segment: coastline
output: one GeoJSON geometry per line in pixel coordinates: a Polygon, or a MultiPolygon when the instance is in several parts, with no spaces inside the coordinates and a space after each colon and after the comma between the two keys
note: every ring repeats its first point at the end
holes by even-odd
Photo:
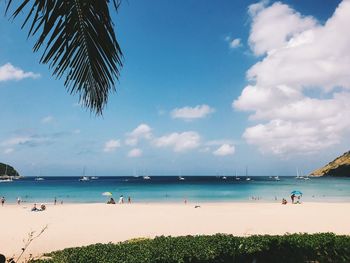
{"type": "Polygon", "coordinates": [[[71,203],[54,205],[49,204],[46,211],[38,212],[30,212],[32,204],[8,204],[0,208],[0,213],[2,218],[0,228],[0,253],[10,256],[19,254],[23,245],[23,239],[27,238],[28,233],[34,231],[38,232],[47,225],[47,230],[37,239],[33,241],[26,253],[37,256],[43,253],[61,249],[98,243],[118,242],[140,237],[151,238],[161,235],[170,235],[174,236],[187,235],[197,235],[223,233],[244,236],[256,234],[278,234],[306,232],[304,233],[331,232],[350,235],[350,212],[350,203],[305,202],[301,204],[293,204],[282,205],[278,202],[258,202],[231,202],[165,203],[139,203],[118,205],[110,205],[99,203],[71,203]],[[198,204],[200,208],[193,208],[198,204]]]}

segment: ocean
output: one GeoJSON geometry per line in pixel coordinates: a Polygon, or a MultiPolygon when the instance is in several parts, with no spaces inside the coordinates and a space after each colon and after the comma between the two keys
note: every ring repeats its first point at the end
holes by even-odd
{"type": "Polygon", "coordinates": [[[58,202],[71,203],[97,203],[106,202],[108,197],[102,195],[103,192],[111,192],[117,201],[121,194],[127,199],[130,195],[132,202],[142,203],[153,202],[182,202],[186,199],[190,202],[269,202],[284,199],[290,200],[290,191],[297,190],[303,193],[302,200],[316,202],[350,202],[350,178],[311,178],[307,180],[290,177],[280,176],[278,182],[274,177],[253,176],[247,181],[245,176],[238,179],[232,176],[208,176],[183,176],[183,180],[176,176],[151,176],[150,180],[146,180],[142,177],[128,177],[100,177],[94,180],[84,181],[79,181],[79,177],[44,177],[44,180],[38,181],[33,177],[25,178],[11,182],[0,182],[0,197],[4,196],[8,202],[15,203],[18,196],[25,202],[31,203],[36,202],[52,202],[56,196],[58,202]]]}

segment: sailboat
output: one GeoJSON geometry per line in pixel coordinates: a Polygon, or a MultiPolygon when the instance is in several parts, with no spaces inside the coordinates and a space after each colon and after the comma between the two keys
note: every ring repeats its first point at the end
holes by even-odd
{"type": "Polygon", "coordinates": [[[45,179],[41,177],[41,171],[40,169],[39,176],[34,179],[36,181],[41,181],[45,180],[45,179]]]}
{"type": "Polygon", "coordinates": [[[304,179],[304,177],[302,176],[300,176],[299,170],[297,167],[297,176],[294,178],[299,179],[304,179]]]}
{"type": "Polygon", "coordinates": [[[0,183],[5,182],[12,182],[12,180],[13,182],[12,177],[8,176],[7,173],[7,165],[5,165],[5,174],[3,176],[8,178],[4,179],[0,179],[0,183]]]}
{"type": "Polygon", "coordinates": [[[83,171],[83,176],[78,180],[81,181],[88,181],[91,179],[87,176],[85,176],[86,169],[84,166],[83,171]]]}
{"type": "Polygon", "coordinates": [[[245,170],[246,174],[245,172],[246,180],[246,181],[250,181],[251,179],[252,178],[248,177],[248,169],[246,166],[246,172],[245,170]]]}

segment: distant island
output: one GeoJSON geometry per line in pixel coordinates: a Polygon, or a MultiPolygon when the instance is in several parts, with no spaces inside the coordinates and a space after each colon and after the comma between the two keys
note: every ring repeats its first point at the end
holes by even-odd
{"type": "Polygon", "coordinates": [[[2,163],[0,163],[0,178],[3,179],[7,179],[15,177],[15,178],[19,177],[17,178],[21,177],[19,173],[15,170],[15,168],[10,165],[2,163]]]}
{"type": "Polygon", "coordinates": [[[350,177],[350,151],[348,151],[323,167],[316,170],[311,173],[310,176],[319,177],[324,176],[345,177],[350,177]]]}

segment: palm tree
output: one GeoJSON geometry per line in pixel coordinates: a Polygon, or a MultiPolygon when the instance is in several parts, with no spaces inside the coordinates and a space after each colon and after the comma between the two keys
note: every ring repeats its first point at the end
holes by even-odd
{"type": "Polygon", "coordinates": [[[120,5],[120,0],[25,0],[19,1],[8,0],[6,7],[6,14],[11,13],[10,18],[14,19],[24,13],[24,19],[21,29],[29,25],[28,37],[37,37],[32,51],[36,52],[42,50],[40,63],[47,64],[52,71],[52,75],[58,79],[65,78],[64,84],[70,94],[78,94],[83,105],[97,114],[101,114],[111,91],[115,91],[115,83],[119,78],[123,55],[115,35],[113,23],[110,14],[109,7],[113,4],[117,12],[120,5]]]}

